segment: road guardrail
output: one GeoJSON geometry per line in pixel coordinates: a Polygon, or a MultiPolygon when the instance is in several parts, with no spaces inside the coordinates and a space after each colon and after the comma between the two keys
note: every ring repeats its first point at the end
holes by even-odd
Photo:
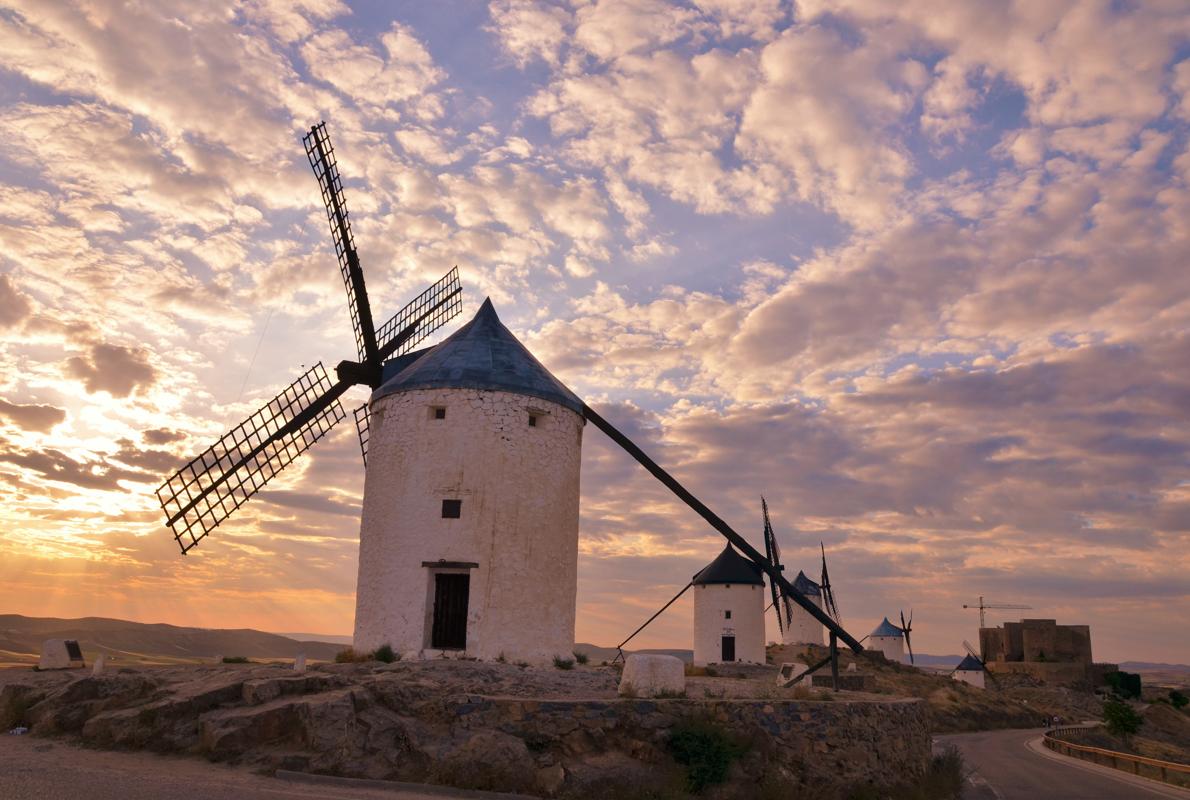
{"type": "Polygon", "coordinates": [[[1044,734],[1043,743],[1048,749],[1066,756],[1077,758],[1143,777],[1159,780],[1165,783],[1183,788],[1190,787],[1190,765],[1164,761],[1072,742],[1070,738],[1077,738],[1096,728],[1079,727],[1053,728],[1044,734]]]}

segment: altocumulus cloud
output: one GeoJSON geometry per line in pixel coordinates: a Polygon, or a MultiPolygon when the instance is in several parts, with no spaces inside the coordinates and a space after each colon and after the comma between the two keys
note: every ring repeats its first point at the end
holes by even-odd
{"type": "MultiPolygon", "coordinates": [[[[168,621],[340,631],[350,629],[361,465],[347,426],[317,446],[182,564],[154,509],[151,486],[318,360],[332,364],[354,349],[320,203],[298,139],[319,118],[330,124],[375,312],[383,318],[453,265],[461,267],[471,309],[490,293],[504,318],[554,372],[613,419],[740,530],[759,536],[758,494],[767,495],[791,568],[814,569],[818,541],[826,541],[846,620],[862,632],[899,607],[916,607],[923,648],[954,653],[973,625],[959,607],[972,594],[1019,596],[1043,614],[1096,625],[1099,657],[1190,660],[1186,645],[1162,639],[1185,604],[1190,482],[1187,454],[1190,209],[1190,12],[1183,4],[867,2],[594,0],[580,5],[520,0],[438,7],[252,2],[228,11],[182,1],[130,6],[16,1],[0,18],[4,198],[0,199],[0,412],[5,424],[0,470],[0,601],[15,610],[71,616],[84,610],[54,574],[87,575],[77,590],[108,598],[90,613],[141,615],[142,607],[98,590],[112,579],[152,596],[168,621]]],[[[714,534],[591,430],[584,452],[579,638],[608,644],[640,622],[722,547],[714,534]]],[[[685,645],[689,609],[678,604],[647,644],[685,645]]]]}

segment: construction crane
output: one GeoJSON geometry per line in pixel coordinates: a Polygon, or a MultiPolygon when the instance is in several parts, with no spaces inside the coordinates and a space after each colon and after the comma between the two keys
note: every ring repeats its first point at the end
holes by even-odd
{"type": "Polygon", "coordinates": [[[986,610],[990,609],[1001,610],[1027,610],[1032,608],[1031,606],[1016,604],[1001,604],[985,603],[983,596],[980,595],[978,605],[966,604],[962,605],[963,609],[978,608],[980,613],[980,628],[986,627],[986,610]]]}

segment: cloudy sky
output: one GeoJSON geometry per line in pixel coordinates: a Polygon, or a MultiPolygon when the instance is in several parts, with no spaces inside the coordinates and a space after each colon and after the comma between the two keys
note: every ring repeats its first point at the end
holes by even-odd
{"type": "MultiPolygon", "coordinates": [[[[164,477],[313,364],[351,357],[355,348],[320,199],[299,139],[305,127],[328,120],[375,311],[383,319],[457,263],[470,315],[489,294],[505,321],[564,382],[630,434],[728,521],[760,543],[759,494],[767,495],[789,565],[816,573],[818,541],[825,542],[846,625],[858,634],[912,606],[917,650],[953,654],[976,635],[977,615],[960,607],[978,597],[1033,605],[1032,615],[1091,625],[1097,658],[1190,661],[1185,621],[1190,604],[1190,193],[1190,11],[1182,0],[981,2],[845,0],[604,0],[405,3],[256,0],[223,3],[2,0],[0,17],[0,612],[63,616],[102,615],[203,626],[350,633],[363,472],[352,426],[342,426],[185,559],[179,556],[152,494],[164,477]]],[[[578,639],[613,645],[662,604],[720,549],[722,541],[591,427],[584,445],[578,639]]],[[[689,603],[656,621],[641,644],[689,646],[689,603]]]]}

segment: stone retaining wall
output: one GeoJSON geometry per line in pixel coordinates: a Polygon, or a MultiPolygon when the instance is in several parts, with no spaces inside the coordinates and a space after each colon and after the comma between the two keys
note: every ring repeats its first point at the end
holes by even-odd
{"type": "Polygon", "coordinates": [[[826,798],[825,790],[911,781],[925,772],[930,756],[930,735],[923,701],[709,699],[538,699],[438,692],[397,671],[356,674],[317,671],[298,676],[257,668],[245,675],[211,670],[192,673],[185,681],[164,680],[153,673],[41,678],[34,684],[4,686],[0,694],[0,721],[32,725],[33,734],[75,737],[93,746],[194,754],[264,770],[286,769],[355,777],[446,783],[462,787],[538,793],[545,796],[623,797],[628,788],[680,786],[684,773],[666,748],[672,731],[692,723],[726,734],[740,748],[729,785],[749,788],[769,779],[784,787],[807,786],[826,798]]]}

